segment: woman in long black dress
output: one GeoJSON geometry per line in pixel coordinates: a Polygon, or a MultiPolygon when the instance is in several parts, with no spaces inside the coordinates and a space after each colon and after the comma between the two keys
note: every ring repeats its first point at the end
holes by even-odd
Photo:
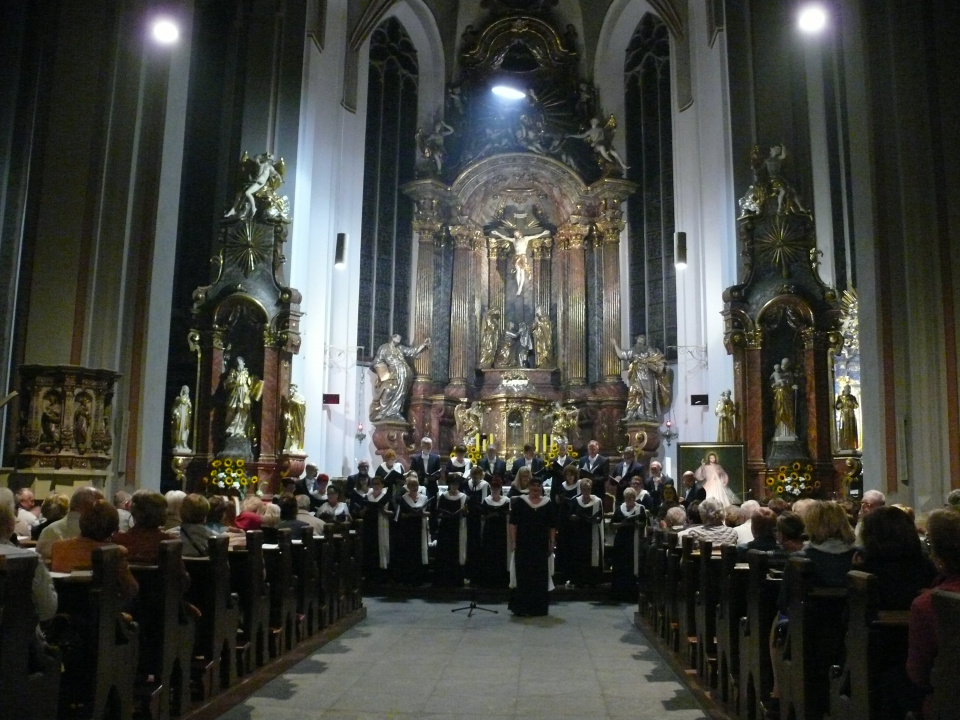
{"type": "Polygon", "coordinates": [[[480,512],[481,520],[481,542],[479,550],[478,583],[482,588],[507,588],[509,584],[508,519],[510,507],[510,501],[502,495],[502,479],[495,475],[490,482],[490,494],[485,497],[482,503],[480,512]]]}
{"type": "Polygon", "coordinates": [[[380,477],[383,482],[384,488],[391,498],[398,498],[404,492],[405,472],[403,465],[397,459],[396,451],[389,449],[383,453],[383,461],[378,467],[375,472],[375,476],[380,477]]]}
{"type": "Polygon", "coordinates": [[[396,501],[395,520],[395,529],[392,546],[392,565],[396,583],[406,585],[422,585],[425,579],[428,564],[429,522],[429,498],[420,491],[419,481],[415,472],[407,473],[405,484],[407,491],[396,501]]]}
{"type": "Polygon", "coordinates": [[[467,539],[466,517],[467,509],[467,496],[459,491],[460,475],[455,472],[447,476],[448,490],[437,495],[436,510],[438,518],[436,563],[434,579],[434,585],[438,587],[462,587],[464,579],[464,567],[466,563],[467,539]]]}
{"type": "Polygon", "coordinates": [[[564,470],[562,482],[558,481],[558,487],[553,489],[552,496],[557,504],[556,512],[558,516],[556,561],[555,562],[555,574],[558,582],[565,582],[569,580],[572,561],[572,548],[573,526],[570,520],[574,502],[580,491],[579,470],[576,465],[568,465],[564,470]]]}
{"type": "Polygon", "coordinates": [[[571,562],[569,566],[570,582],[574,585],[582,587],[593,587],[599,582],[603,566],[603,511],[601,499],[592,494],[592,481],[589,477],[580,480],[581,495],[572,502],[570,519],[572,530],[570,549],[571,562]]]}
{"type": "Polygon", "coordinates": [[[549,568],[551,556],[555,548],[556,521],[555,504],[543,495],[541,480],[537,478],[531,478],[526,495],[519,495],[511,501],[510,526],[510,538],[513,551],[513,560],[509,608],[515,616],[540,616],[548,614],[549,592],[553,586],[549,568]]]}
{"type": "Polygon", "coordinates": [[[529,466],[524,466],[518,470],[512,483],[508,491],[508,497],[512,499],[521,495],[527,495],[533,472],[529,466]]]}
{"type": "Polygon", "coordinates": [[[479,558],[481,542],[481,530],[483,502],[490,492],[490,485],[484,478],[484,470],[478,466],[472,466],[470,474],[470,480],[462,485],[461,489],[467,497],[467,562],[465,570],[466,576],[472,583],[478,580],[479,570],[479,558]]]}
{"type": "Polygon", "coordinates": [[[371,482],[372,486],[368,491],[362,503],[362,517],[364,577],[370,582],[378,583],[382,581],[389,566],[390,554],[390,520],[392,516],[392,507],[390,493],[384,489],[382,478],[374,477],[371,482]]]}
{"type": "Polygon", "coordinates": [[[640,556],[646,520],[645,508],[637,500],[637,492],[632,486],[624,489],[623,502],[615,510],[612,521],[612,526],[615,530],[612,564],[611,594],[613,599],[630,602],[636,602],[638,593],[637,579],[642,560],[640,556]]]}

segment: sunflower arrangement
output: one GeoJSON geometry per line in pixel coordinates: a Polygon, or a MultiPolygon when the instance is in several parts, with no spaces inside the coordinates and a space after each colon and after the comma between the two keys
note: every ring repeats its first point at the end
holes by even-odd
{"type": "Polygon", "coordinates": [[[468,446],[467,454],[464,456],[470,459],[471,463],[475,465],[479,463],[480,459],[482,458],[482,454],[479,445],[475,444],[468,446]]]}
{"type": "Polygon", "coordinates": [[[211,462],[210,474],[204,477],[204,483],[210,488],[217,488],[221,490],[234,490],[242,500],[250,489],[255,489],[259,481],[256,477],[250,478],[245,471],[245,459],[217,458],[211,462]]]}
{"type": "MultiPolygon", "coordinates": [[[[547,451],[544,458],[546,462],[551,462],[558,457],[558,442],[552,442],[547,451]]],[[[574,460],[578,459],[580,455],[568,445],[568,455],[574,460]]]]}
{"type": "Polygon", "coordinates": [[[785,465],[780,466],[775,473],[768,474],[766,484],[775,495],[787,500],[792,501],[813,495],[819,489],[821,484],[819,480],[814,480],[812,474],[814,469],[811,464],[803,465],[798,461],[789,466],[785,465]]]}

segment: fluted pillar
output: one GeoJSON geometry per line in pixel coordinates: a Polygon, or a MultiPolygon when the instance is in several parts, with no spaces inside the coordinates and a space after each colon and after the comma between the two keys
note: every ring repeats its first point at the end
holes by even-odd
{"type": "Polygon", "coordinates": [[[472,303],[474,291],[473,250],[480,234],[477,229],[469,225],[456,225],[449,229],[454,242],[454,260],[451,307],[449,362],[449,386],[466,386],[468,373],[472,374],[472,368],[476,365],[475,334],[473,327],[472,303]]]}
{"type": "Polygon", "coordinates": [[[620,199],[616,197],[604,198],[601,204],[600,216],[595,226],[595,237],[597,250],[600,254],[600,263],[602,270],[602,311],[600,369],[604,382],[618,382],[621,377],[621,363],[613,344],[619,343],[621,335],[621,296],[619,262],[619,252],[620,238],[624,225],[620,199]]]}
{"type": "Polygon", "coordinates": [[[488,274],[488,310],[499,310],[502,325],[504,313],[505,300],[504,295],[504,282],[499,266],[499,259],[504,256],[504,242],[495,237],[489,237],[485,240],[487,244],[488,274]]]}
{"type": "Polygon", "coordinates": [[[560,290],[561,301],[558,322],[563,329],[562,338],[566,360],[565,374],[568,384],[572,386],[583,386],[586,382],[586,292],[585,249],[586,237],[589,231],[589,225],[572,224],[561,227],[558,231],[557,239],[565,270],[563,274],[563,286],[560,290]]]}
{"type": "MultiPolygon", "coordinates": [[[[418,240],[417,274],[412,343],[417,343],[432,336],[433,328],[434,300],[433,296],[435,257],[437,247],[442,244],[445,229],[440,215],[438,202],[432,198],[417,199],[416,213],[411,226],[418,240]]],[[[427,352],[417,356],[413,362],[416,380],[428,381],[431,375],[431,353],[427,352]]]]}
{"type": "Polygon", "coordinates": [[[551,284],[550,263],[552,254],[553,238],[538,238],[532,242],[533,261],[533,281],[534,307],[536,312],[543,312],[549,316],[549,301],[551,290],[551,284]]]}

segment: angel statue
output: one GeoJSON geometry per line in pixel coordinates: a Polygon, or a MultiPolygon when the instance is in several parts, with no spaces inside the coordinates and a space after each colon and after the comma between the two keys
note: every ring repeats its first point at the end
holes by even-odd
{"type": "Polygon", "coordinates": [[[611,163],[615,162],[620,166],[622,174],[626,174],[628,167],[612,145],[613,133],[616,126],[615,118],[612,114],[602,127],[598,118],[593,116],[590,120],[590,127],[581,133],[568,135],[567,137],[585,140],[600,157],[611,163]]]}
{"type": "Polygon", "coordinates": [[[569,443],[569,432],[575,429],[577,426],[580,410],[572,405],[565,409],[560,402],[554,401],[552,411],[549,416],[552,420],[551,433],[555,442],[569,443]]]}
{"type": "Polygon", "coordinates": [[[489,368],[493,367],[499,340],[500,332],[500,311],[497,309],[491,309],[483,317],[480,335],[480,347],[479,368],[489,368]]]}
{"type": "Polygon", "coordinates": [[[402,411],[413,382],[413,372],[406,360],[407,356],[413,359],[430,347],[430,337],[417,346],[402,346],[400,335],[394,334],[390,340],[379,347],[373,359],[373,369],[377,376],[375,388],[375,395],[370,408],[370,420],[375,423],[389,420],[405,422],[402,411]]]}
{"type": "Polygon", "coordinates": [[[736,423],[736,418],[737,408],[736,403],[731,399],[731,390],[725,390],[721,392],[721,397],[717,403],[715,414],[718,419],[717,443],[730,443],[738,441],[736,423]]]}
{"type": "Polygon", "coordinates": [[[433,131],[429,134],[425,134],[422,128],[418,129],[416,135],[416,140],[417,146],[422,156],[428,160],[432,159],[436,166],[436,171],[439,175],[442,171],[442,167],[445,157],[444,142],[444,138],[452,134],[455,130],[440,119],[435,124],[433,131]]]}
{"type": "Polygon", "coordinates": [[[265,215],[272,219],[288,220],[287,216],[288,210],[286,198],[277,198],[275,193],[284,180],[285,166],[283,159],[277,159],[272,153],[262,153],[252,158],[245,152],[240,161],[241,171],[246,178],[244,187],[239,191],[231,209],[225,214],[224,218],[252,219],[256,214],[256,198],[260,197],[266,201],[265,215]]]}
{"type": "Polygon", "coordinates": [[[175,454],[192,452],[190,445],[190,436],[192,425],[193,408],[188,386],[183,385],[179,394],[175,398],[172,406],[170,423],[171,443],[175,454]]]}
{"type": "Polygon", "coordinates": [[[614,342],[614,349],[621,360],[628,363],[628,395],[625,420],[659,422],[665,411],[669,408],[672,398],[671,379],[665,356],[656,348],[649,348],[644,335],[638,335],[632,348],[623,350],[614,342]]]}
{"type": "Polygon", "coordinates": [[[303,452],[305,441],[305,425],[306,401],[304,397],[299,391],[297,385],[291,383],[288,397],[282,399],[283,411],[284,435],[283,452],[299,453],[303,452]]]}
{"type": "Polygon", "coordinates": [[[483,410],[478,404],[468,407],[466,399],[461,399],[454,409],[457,437],[461,439],[464,445],[472,445],[474,437],[481,432],[483,410]]]}
{"type": "MultiPolygon", "coordinates": [[[[507,222],[505,226],[513,232],[509,235],[498,229],[494,229],[489,233],[514,245],[514,270],[517,282],[517,296],[521,295],[527,278],[531,272],[527,252],[529,241],[551,235],[551,231],[546,229],[530,234],[525,234],[518,228],[507,222]]],[[[532,223],[529,228],[535,229],[540,226],[532,223]]]]}

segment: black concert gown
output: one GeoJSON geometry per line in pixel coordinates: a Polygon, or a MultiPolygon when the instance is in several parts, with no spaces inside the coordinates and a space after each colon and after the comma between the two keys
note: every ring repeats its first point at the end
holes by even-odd
{"type": "Polygon", "coordinates": [[[508,588],[509,578],[507,527],[510,508],[510,502],[504,498],[501,505],[492,505],[489,496],[481,505],[482,528],[478,567],[478,584],[485,588],[508,588]]]}
{"type": "Polygon", "coordinates": [[[379,532],[380,524],[379,520],[382,513],[391,509],[390,494],[384,489],[377,500],[368,495],[364,497],[362,504],[357,500],[357,507],[362,513],[363,560],[364,578],[369,582],[383,582],[386,569],[380,567],[379,532]]]}
{"type": "Polygon", "coordinates": [[[463,526],[463,515],[461,511],[466,505],[466,495],[461,493],[455,498],[450,498],[447,493],[441,493],[436,500],[436,512],[438,520],[437,532],[436,563],[434,575],[434,585],[440,587],[462,587],[464,579],[464,566],[460,564],[460,545],[463,526]]]}
{"type": "MultiPolygon", "coordinates": [[[[396,501],[395,522],[394,534],[391,539],[391,565],[395,582],[405,585],[422,585],[426,579],[427,565],[423,560],[423,546],[422,523],[428,506],[413,507],[406,501],[409,496],[405,494],[396,501]]],[[[420,499],[426,499],[422,494],[420,499]]]]}
{"type": "Polygon", "coordinates": [[[579,494],[579,485],[576,481],[573,486],[568,488],[561,484],[555,495],[556,508],[558,519],[556,543],[555,576],[559,582],[564,582],[570,579],[570,570],[572,559],[572,548],[573,526],[570,519],[575,499],[579,494]]]}
{"type": "Polygon", "coordinates": [[[593,545],[596,527],[603,517],[601,503],[597,502],[585,507],[580,504],[579,499],[570,502],[571,513],[570,518],[571,535],[569,547],[570,561],[567,567],[569,579],[575,586],[592,587],[600,582],[603,564],[602,555],[602,542],[600,549],[600,561],[595,567],[592,562],[593,545]]]}
{"type": "Polygon", "coordinates": [[[556,528],[556,505],[544,497],[536,507],[531,507],[524,497],[519,497],[511,501],[510,523],[516,526],[516,538],[514,555],[516,584],[510,595],[509,608],[515,615],[528,616],[548,615],[549,597],[549,557],[551,553],[550,540],[551,530],[556,528]]]}
{"type": "Polygon", "coordinates": [[[637,576],[634,571],[635,563],[634,551],[642,555],[635,560],[638,571],[642,568],[643,538],[646,517],[644,507],[637,503],[631,511],[627,511],[624,503],[617,507],[612,520],[615,525],[620,525],[616,531],[612,552],[612,568],[611,595],[613,599],[628,602],[636,602],[638,597],[637,576]]]}
{"type": "Polygon", "coordinates": [[[471,480],[465,484],[461,484],[460,490],[465,493],[467,497],[468,512],[467,517],[467,563],[465,569],[466,577],[473,582],[478,578],[479,570],[479,560],[481,541],[481,522],[483,501],[489,492],[489,485],[486,481],[482,480],[474,487],[474,481],[471,480]]]}

